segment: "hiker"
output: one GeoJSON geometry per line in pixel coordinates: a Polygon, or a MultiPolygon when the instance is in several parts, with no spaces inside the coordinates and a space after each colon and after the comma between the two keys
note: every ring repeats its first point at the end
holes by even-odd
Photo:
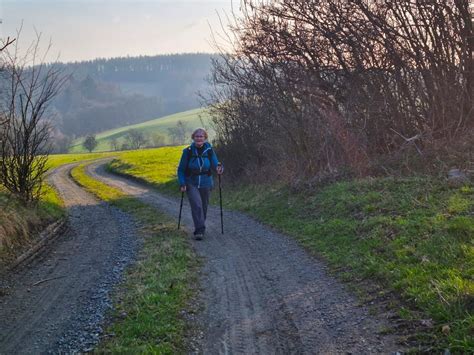
{"type": "Polygon", "coordinates": [[[205,229],[205,224],[210,193],[213,187],[213,182],[212,171],[216,171],[220,176],[223,172],[223,166],[219,163],[216,155],[212,148],[211,144],[207,142],[208,136],[207,132],[203,128],[198,128],[192,133],[191,137],[193,141],[190,146],[184,149],[180,161],[178,168],[178,178],[181,192],[186,192],[190,203],[194,225],[194,235],[195,239],[200,240],[204,237],[205,229]]]}

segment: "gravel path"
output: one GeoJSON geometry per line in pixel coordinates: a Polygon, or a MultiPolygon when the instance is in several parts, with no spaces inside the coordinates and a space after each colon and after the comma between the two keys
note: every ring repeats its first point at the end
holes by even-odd
{"type": "Polygon", "coordinates": [[[110,307],[109,290],[121,280],[124,267],[132,261],[139,243],[135,236],[135,226],[130,217],[117,209],[99,201],[74,183],[69,175],[72,164],[57,168],[48,178],[59,191],[68,210],[68,229],[34,260],[18,269],[10,280],[5,280],[8,286],[6,295],[0,297],[0,354],[11,354],[68,353],[89,350],[97,343],[105,311],[110,307]]]}
{"type": "MultiPolygon", "coordinates": [[[[291,239],[266,227],[242,213],[225,211],[226,235],[220,235],[220,223],[219,210],[212,206],[209,211],[207,230],[208,234],[203,241],[192,241],[197,253],[204,258],[205,262],[201,279],[201,299],[204,309],[200,317],[200,326],[203,330],[201,342],[202,351],[207,354],[228,353],[261,353],[265,354],[284,353],[310,353],[315,354],[354,353],[358,354],[377,353],[393,353],[401,348],[393,335],[382,335],[381,330],[390,329],[390,325],[383,315],[376,316],[369,314],[368,308],[363,306],[336,280],[327,273],[324,265],[310,256],[291,239]]],[[[107,173],[103,167],[103,161],[89,165],[88,171],[90,175],[174,216],[178,215],[179,201],[173,198],[166,197],[139,183],[107,173]]],[[[184,225],[192,226],[189,206],[184,205],[184,225]]]]}

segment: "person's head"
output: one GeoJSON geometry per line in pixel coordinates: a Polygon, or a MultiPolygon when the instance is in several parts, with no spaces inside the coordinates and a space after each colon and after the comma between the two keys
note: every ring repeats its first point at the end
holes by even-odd
{"type": "Polygon", "coordinates": [[[199,147],[203,145],[208,138],[208,135],[206,131],[202,128],[198,128],[192,133],[191,137],[195,144],[195,145],[199,147]]]}

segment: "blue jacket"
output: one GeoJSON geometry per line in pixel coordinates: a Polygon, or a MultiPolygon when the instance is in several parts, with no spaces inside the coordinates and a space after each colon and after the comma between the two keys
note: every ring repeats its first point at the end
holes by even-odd
{"type": "Polygon", "coordinates": [[[204,187],[213,188],[213,178],[211,174],[206,174],[206,172],[215,171],[218,165],[218,160],[214,150],[212,148],[211,144],[207,142],[204,143],[204,149],[201,156],[198,156],[197,148],[193,142],[190,146],[184,149],[179,164],[177,173],[180,186],[190,184],[199,188],[204,187]],[[188,174],[186,171],[188,167],[188,174]]]}

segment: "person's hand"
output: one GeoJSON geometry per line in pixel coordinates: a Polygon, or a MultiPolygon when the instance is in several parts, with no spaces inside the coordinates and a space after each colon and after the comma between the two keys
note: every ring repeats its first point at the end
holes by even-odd
{"type": "Polygon", "coordinates": [[[184,185],[182,186],[180,186],[180,190],[181,192],[185,192],[186,190],[186,186],[184,185]]]}
{"type": "Polygon", "coordinates": [[[224,170],[223,166],[219,164],[216,169],[218,175],[222,175],[224,170]]]}

